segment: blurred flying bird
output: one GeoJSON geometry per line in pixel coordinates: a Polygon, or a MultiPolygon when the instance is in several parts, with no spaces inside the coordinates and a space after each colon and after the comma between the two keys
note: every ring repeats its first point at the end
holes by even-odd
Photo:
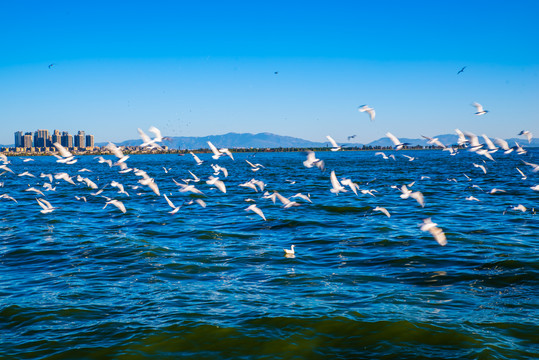
{"type": "Polygon", "coordinates": [[[531,142],[531,138],[532,140],[533,134],[529,131],[523,130],[517,135],[521,136],[522,135],[526,136],[529,142],[530,144],[531,142]]]}
{"type": "Polygon", "coordinates": [[[327,135],[326,137],[331,144],[332,146],[331,151],[337,151],[341,149],[341,148],[331,136],[327,135]]]}
{"type": "Polygon", "coordinates": [[[476,102],[472,103],[472,104],[475,108],[476,106],[477,113],[476,111],[475,115],[483,115],[490,111],[486,110],[484,110],[482,105],[476,102]]]}
{"type": "Polygon", "coordinates": [[[359,112],[366,112],[369,114],[371,121],[374,121],[375,117],[375,110],[367,105],[360,105],[358,109],[359,112]]]}

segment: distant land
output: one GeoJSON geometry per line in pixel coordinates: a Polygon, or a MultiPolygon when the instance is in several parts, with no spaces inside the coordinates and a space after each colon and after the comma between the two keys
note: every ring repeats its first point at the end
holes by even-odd
{"type": "MultiPolygon", "coordinates": [[[[195,149],[208,148],[207,141],[211,141],[216,147],[237,148],[312,148],[331,146],[328,142],[314,142],[294,137],[278,135],[266,132],[257,134],[245,133],[229,133],[222,135],[213,135],[202,137],[170,137],[162,143],[172,149],[195,149]]],[[[386,147],[390,147],[394,145],[388,137],[383,137],[379,139],[366,144],[349,142],[338,142],[339,145],[346,147],[377,146],[386,147]]],[[[531,144],[524,138],[513,138],[505,140],[513,147],[515,141],[525,147],[539,147],[539,139],[532,139],[531,144]]],[[[458,136],[453,134],[435,135],[444,145],[457,145],[458,136]]],[[[412,146],[417,145],[428,146],[428,140],[423,138],[417,139],[403,138],[399,138],[400,141],[408,143],[412,146]]],[[[119,146],[139,146],[143,141],[139,139],[115,143],[119,146]]],[[[97,146],[105,146],[107,142],[102,143],[96,143],[97,146]]],[[[480,137],[480,143],[485,141],[480,137]]]]}
{"type": "MultiPolygon", "coordinates": [[[[167,146],[171,149],[199,149],[208,148],[207,141],[211,141],[215,145],[220,148],[316,148],[330,146],[329,142],[315,142],[299,138],[278,135],[266,132],[257,134],[245,133],[232,133],[234,132],[221,135],[212,135],[201,137],[167,137],[162,144],[167,146]]],[[[352,147],[373,146],[390,147],[394,145],[387,136],[366,144],[349,142],[337,142],[344,147],[352,147]]],[[[539,147],[539,139],[533,138],[530,144],[525,138],[511,138],[505,140],[509,142],[509,146],[513,146],[515,141],[525,147],[539,147]]],[[[453,134],[446,134],[434,136],[447,146],[457,144],[458,136],[453,134]]],[[[402,142],[408,143],[412,146],[417,145],[428,146],[427,140],[423,138],[398,138],[402,142]]],[[[141,139],[125,140],[119,143],[114,143],[118,146],[137,146],[143,143],[141,139]]],[[[109,142],[101,142],[94,145],[101,147],[107,145],[109,142]]],[[[0,145],[0,147],[11,147],[14,145],[0,145]]],[[[479,137],[479,141],[483,143],[482,137],[479,137]]]]}

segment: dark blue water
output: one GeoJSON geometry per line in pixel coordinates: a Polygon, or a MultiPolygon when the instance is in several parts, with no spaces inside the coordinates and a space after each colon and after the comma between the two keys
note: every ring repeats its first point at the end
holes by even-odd
{"type": "Polygon", "coordinates": [[[539,356],[538,333],[539,220],[534,211],[539,208],[539,192],[529,188],[539,183],[538,174],[520,160],[539,164],[539,151],[531,151],[526,155],[494,153],[495,162],[486,159],[487,174],[472,164],[484,164],[480,155],[464,151],[454,156],[442,151],[394,151],[397,160],[385,160],[371,152],[341,152],[316,153],[326,164],[326,171],[304,167],[305,153],[282,153],[234,154],[235,162],[227,157],[215,161],[207,154],[198,155],[206,162],[198,167],[190,155],[133,155],[126,161],[130,167],[145,170],[160,188],[159,197],[132,172],[123,174],[92,157],[80,157],[75,165],[58,164],[53,157],[36,157],[30,163],[13,156],[7,166],[15,172],[0,175],[0,194],[10,194],[17,202],[0,198],[0,359],[136,359],[140,358],[247,359],[409,358],[418,359],[461,358],[498,359],[532,358],[539,356]],[[312,203],[293,197],[301,206],[283,209],[280,202],[262,198],[262,193],[238,185],[254,178],[265,182],[267,190],[290,197],[300,192],[311,196],[312,203]],[[330,170],[376,194],[330,193],[330,170]],[[219,175],[227,186],[226,195],[204,182],[213,172],[210,163],[226,167],[230,176],[219,175]],[[446,234],[448,245],[440,246],[428,232],[421,231],[419,225],[429,216],[446,234]],[[193,184],[205,194],[180,193],[174,180],[190,179],[189,169],[203,180],[193,184]],[[42,186],[48,179],[38,177],[42,173],[68,172],[77,185],[54,179],[55,191],[46,191],[42,186]],[[424,193],[425,208],[413,199],[401,199],[397,187],[416,181],[410,189],[424,193]],[[77,175],[90,178],[104,191],[98,195],[76,179],[77,175]],[[35,197],[47,199],[56,210],[43,215],[35,197]],[[268,220],[245,210],[251,203],[244,200],[252,198],[268,220]],[[103,196],[122,201],[127,210],[125,214],[107,202],[103,196]],[[123,184],[129,196],[108,185],[112,180],[123,184]],[[174,215],[162,194],[182,208],[174,215]],[[295,244],[294,258],[285,258],[283,249],[295,244]],[[266,166],[254,173],[244,159],[266,166]],[[204,199],[207,207],[188,203],[191,199],[204,199]],[[390,218],[372,208],[382,206],[392,214],[390,218]],[[44,191],[44,196],[24,190],[30,186],[44,191]],[[16,176],[26,170],[37,177],[16,176]],[[526,212],[511,209],[520,204],[526,207],[526,212]],[[506,191],[489,194],[492,187],[506,191]],[[417,157],[412,162],[400,154],[417,157]],[[516,166],[528,176],[524,181],[516,166]],[[472,195],[481,201],[465,200],[472,195]],[[85,195],[87,202],[74,198],[85,195]]]}

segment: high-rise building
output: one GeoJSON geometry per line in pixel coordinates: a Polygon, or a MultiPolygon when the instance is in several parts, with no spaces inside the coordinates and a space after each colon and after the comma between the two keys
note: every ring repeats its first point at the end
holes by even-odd
{"type": "Polygon", "coordinates": [[[73,146],[73,137],[67,131],[63,131],[65,132],[62,132],[61,141],[61,145],[67,148],[72,148],[73,146]]]}
{"type": "Polygon", "coordinates": [[[94,146],[94,136],[92,135],[86,135],[86,147],[93,148],[94,146]]]}
{"type": "Polygon", "coordinates": [[[49,134],[48,130],[47,130],[39,129],[41,130],[37,130],[34,134],[34,147],[45,147],[49,146],[48,142],[49,134]]]}
{"type": "Polygon", "coordinates": [[[15,141],[14,146],[17,147],[23,147],[23,139],[24,135],[22,131],[18,131],[14,133],[15,141]]]}
{"type": "Polygon", "coordinates": [[[59,130],[54,130],[53,135],[52,133],[51,140],[52,144],[56,143],[60,143],[61,145],[61,134],[59,130]]]}
{"type": "Polygon", "coordinates": [[[18,131],[14,133],[14,146],[17,148],[38,148],[38,152],[43,150],[39,148],[45,148],[52,147],[54,143],[59,143],[63,146],[69,148],[75,147],[80,148],[95,147],[93,135],[86,135],[85,131],[78,131],[78,134],[74,136],[70,135],[67,131],[54,130],[51,136],[48,130],[40,129],[35,132],[36,133],[18,131]]]}
{"type": "Polygon", "coordinates": [[[33,147],[32,140],[32,133],[30,132],[26,132],[23,138],[23,140],[22,147],[27,148],[31,148],[33,147]]]}
{"type": "Polygon", "coordinates": [[[83,131],[78,131],[78,134],[74,136],[74,146],[78,148],[85,148],[85,132],[83,131]]]}

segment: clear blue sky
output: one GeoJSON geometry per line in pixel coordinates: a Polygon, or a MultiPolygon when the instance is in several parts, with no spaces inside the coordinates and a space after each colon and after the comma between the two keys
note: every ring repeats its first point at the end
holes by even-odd
{"type": "Polygon", "coordinates": [[[382,137],[388,130],[401,138],[453,133],[455,128],[496,137],[512,137],[525,128],[539,137],[539,27],[539,1],[341,1],[323,2],[301,1],[242,2],[236,1],[19,1],[0,1],[0,144],[12,144],[15,130],[34,131],[38,129],[84,130],[95,135],[97,142],[138,138],[137,127],[146,129],[153,124],[169,136],[201,136],[231,132],[269,132],[322,142],[328,134],[343,143],[348,135],[357,134],[357,142],[368,142],[382,137]],[[357,112],[357,106],[367,104],[377,109],[376,121],[370,122],[367,114],[357,112]],[[490,112],[484,116],[474,116],[473,101],[481,102],[490,112]],[[464,73],[456,74],[465,65],[464,73]]]}

